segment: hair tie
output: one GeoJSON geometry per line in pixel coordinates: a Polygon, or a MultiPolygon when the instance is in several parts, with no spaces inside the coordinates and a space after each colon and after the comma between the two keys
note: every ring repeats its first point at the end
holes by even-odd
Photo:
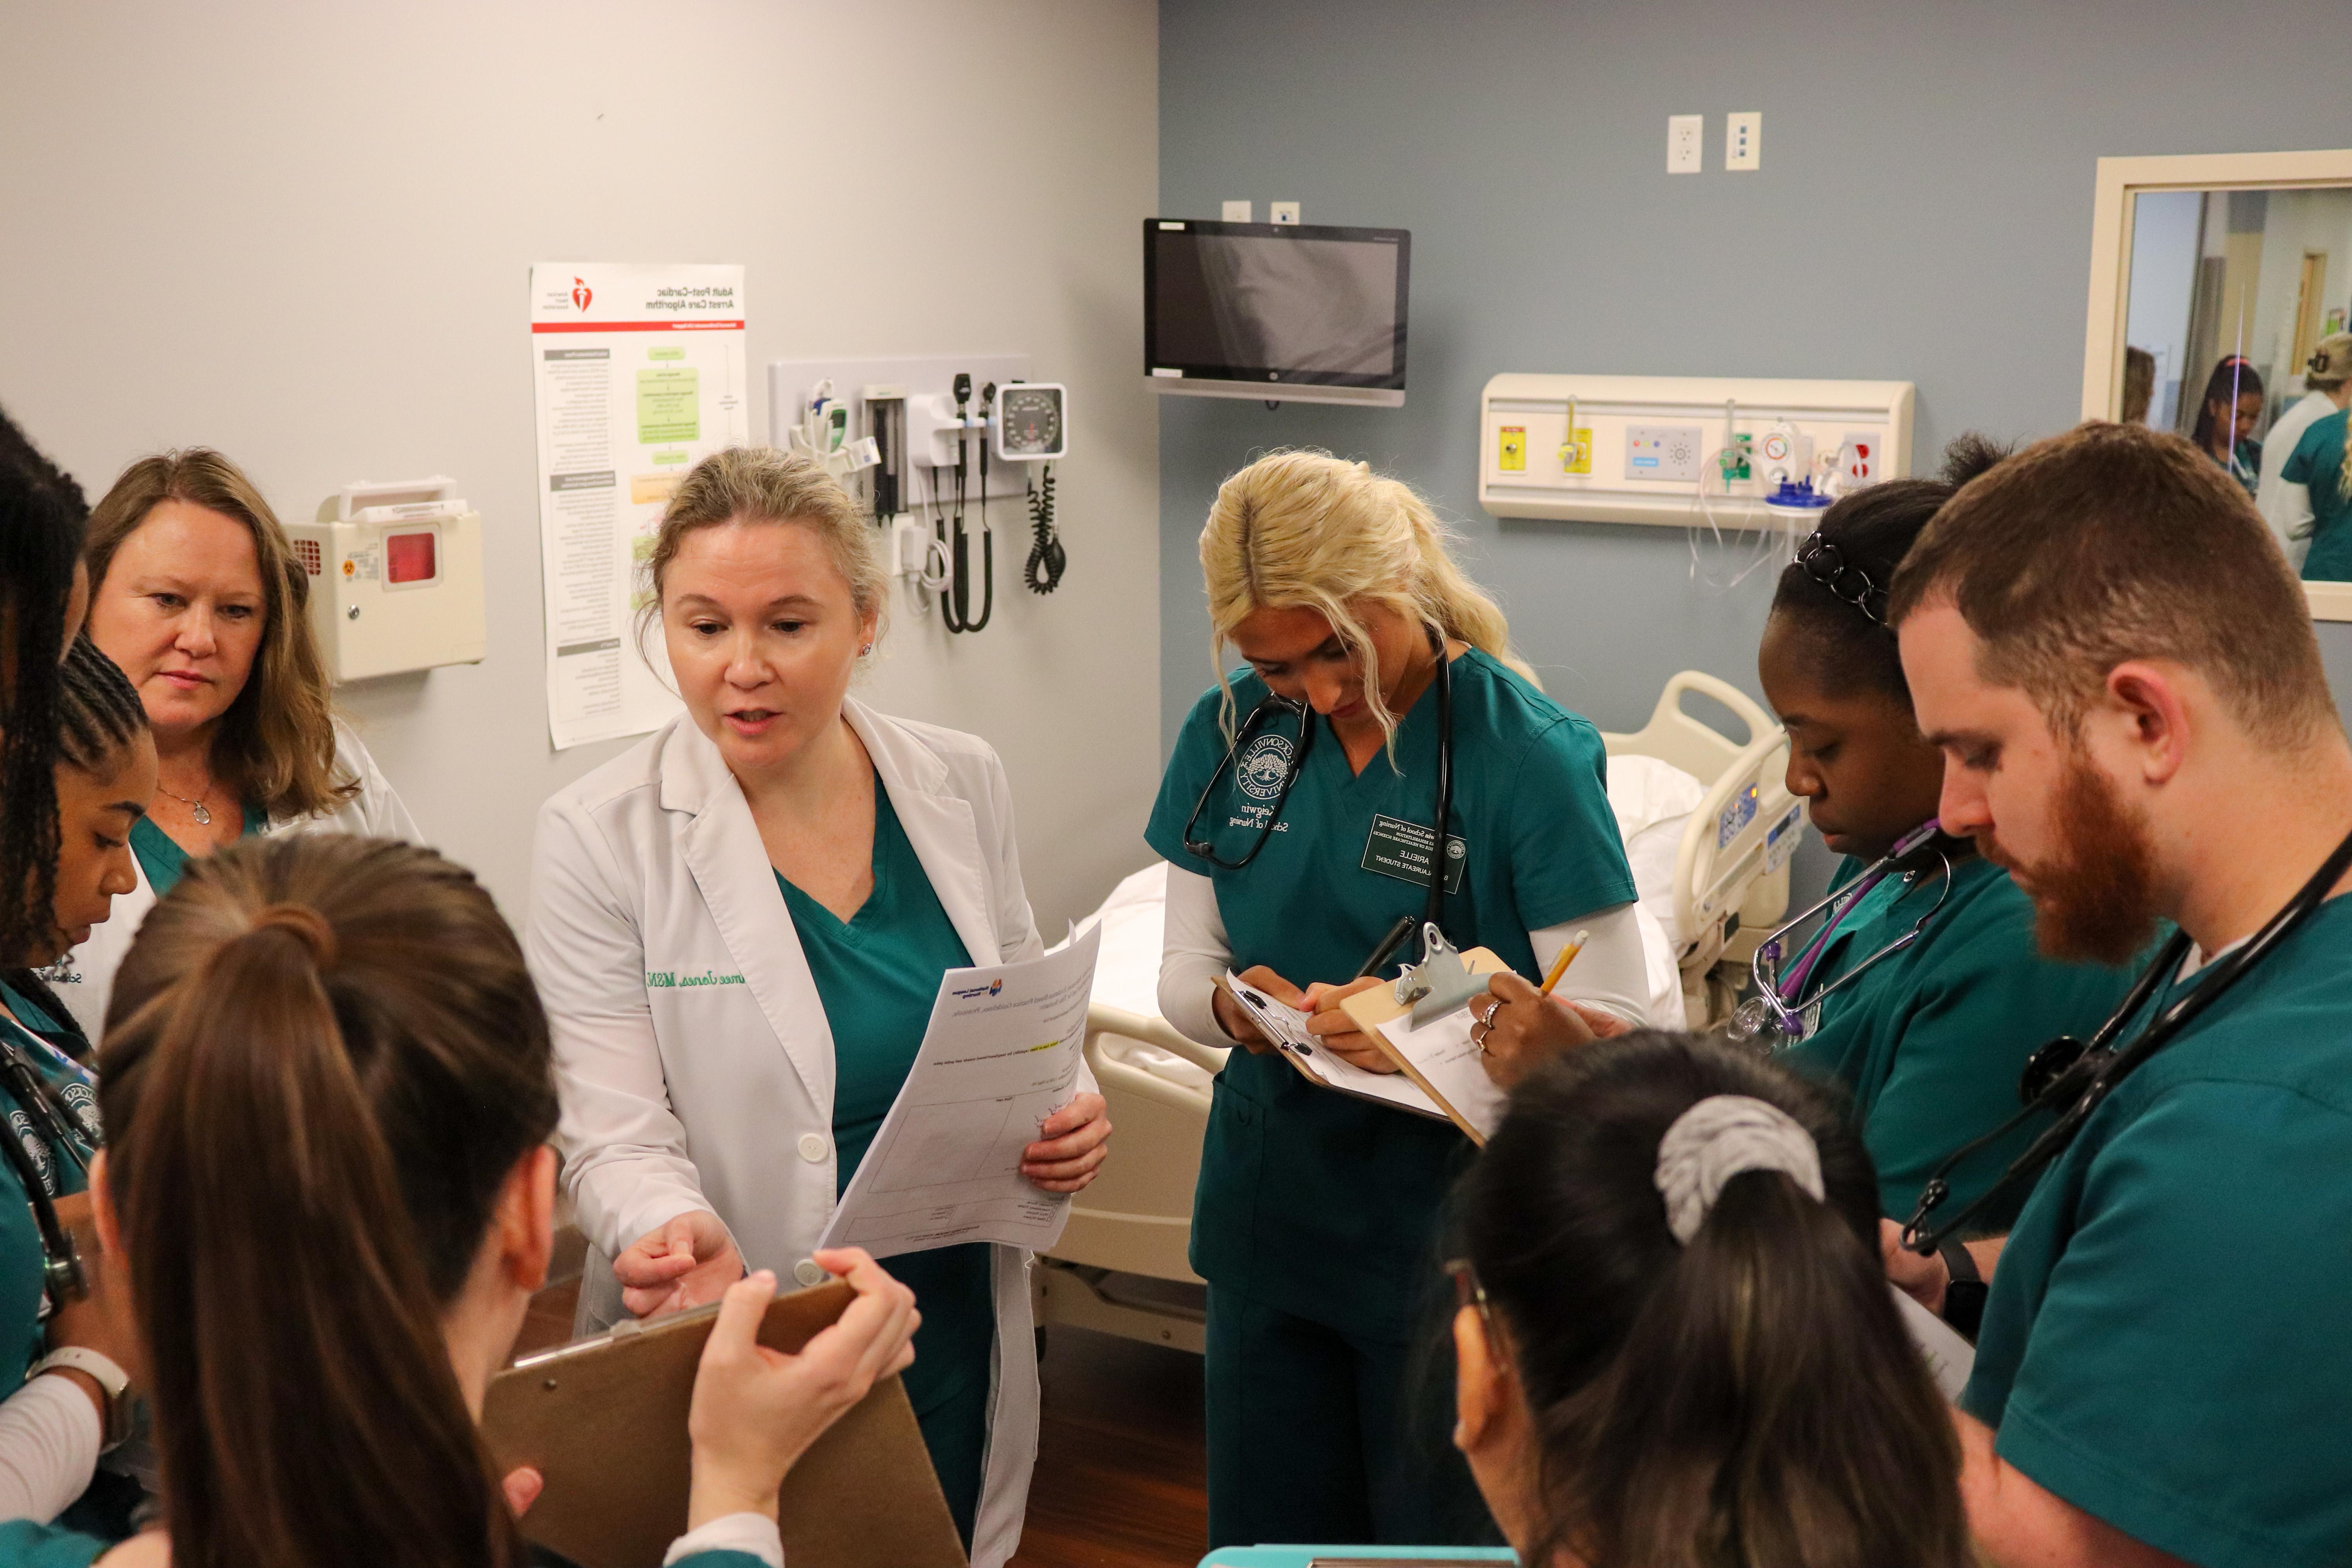
{"type": "Polygon", "coordinates": [[[1816,529],[1800,546],[1795,560],[1807,575],[1841,601],[1854,608],[1874,625],[1885,626],[1885,590],[1862,568],[1846,562],[1840,548],[1816,529]]]}
{"type": "Polygon", "coordinates": [[[1778,1171],[1789,1176],[1817,1202],[1825,1198],[1818,1150],[1811,1134],[1789,1114],[1769,1102],[1747,1096],[1717,1095],[1699,1100],[1675,1119],[1660,1142],[1654,1181],[1664,1200],[1668,1227],[1678,1242],[1686,1246],[1698,1232],[1728,1181],[1750,1171],[1778,1171]]]}
{"type": "Polygon", "coordinates": [[[333,966],[339,955],[339,946],[333,929],[324,916],[309,905],[292,902],[279,902],[264,908],[254,915],[248,934],[278,929],[294,935],[308,951],[315,967],[322,971],[333,966]]]}

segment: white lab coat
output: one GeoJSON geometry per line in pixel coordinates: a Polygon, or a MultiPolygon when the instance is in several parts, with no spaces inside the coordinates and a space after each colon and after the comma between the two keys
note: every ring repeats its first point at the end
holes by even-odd
{"type": "MultiPolygon", "coordinates": [[[[114,977],[140,926],[158,898],[142,868],[133,856],[136,889],[113,900],[108,919],[59,965],[41,973],[91,1040],[100,1040],[114,977]]],[[[332,832],[418,842],[422,838],[415,821],[359,738],[339,719],[335,722],[335,777],[356,780],[360,790],[334,810],[311,817],[275,817],[264,826],[262,833],[332,832]]]]}
{"type": "MultiPolygon", "coordinates": [[[[685,716],[549,800],[539,816],[527,951],[552,1027],[565,1184],[588,1240],[609,1258],[681,1213],[708,1208],[728,1226],[747,1264],[808,1285],[824,1278],[809,1255],[836,1204],[837,1170],[831,1127],[836,1068],[829,1024],[748,804],[713,742],[685,716]]],[[[976,963],[1031,957],[1043,952],[1019,871],[1008,783],[994,750],[973,736],[885,716],[852,700],[844,707],[949,918],[976,963]]],[[[971,1556],[974,1568],[996,1568],[1017,1548],[1036,1444],[1039,1391],[1024,1250],[992,1248],[996,1328],[987,1452],[971,1556]]]]}

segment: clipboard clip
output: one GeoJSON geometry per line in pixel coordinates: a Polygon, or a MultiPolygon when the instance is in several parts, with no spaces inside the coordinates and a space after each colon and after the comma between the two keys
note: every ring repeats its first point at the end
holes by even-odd
{"type": "Polygon", "coordinates": [[[1392,987],[1397,1005],[1411,1006],[1412,1026],[1417,1028],[1468,1003],[1485,987],[1482,977],[1471,973],[1460,954],[1433,922],[1423,925],[1424,957],[1420,963],[1403,967],[1392,987]]]}

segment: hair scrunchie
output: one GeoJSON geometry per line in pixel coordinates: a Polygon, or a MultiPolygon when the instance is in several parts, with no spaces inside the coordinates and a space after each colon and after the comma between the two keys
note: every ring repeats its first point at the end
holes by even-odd
{"type": "Polygon", "coordinates": [[[1746,1096],[1717,1095],[1699,1100],[1673,1121],[1659,1145],[1654,1181],[1664,1200],[1668,1227],[1679,1244],[1687,1245],[1700,1229],[1727,1182],[1750,1171],[1779,1171],[1788,1175],[1817,1202],[1825,1197],[1818,1149],[1811,1134],[1785,1111],[1763,1100],[1746,1096]]]}

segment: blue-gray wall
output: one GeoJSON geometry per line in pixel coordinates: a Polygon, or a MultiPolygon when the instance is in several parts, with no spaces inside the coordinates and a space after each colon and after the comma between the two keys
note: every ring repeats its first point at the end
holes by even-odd
{"type": "MultiPolygon", "coordinates": [[[[1168,738],[1210,676],[1195,537],[1219,479],[1266,447],[1317,444],[1410,478],[1466,531],[1475,573],[1504,599],[1517,640],[1557,698],[1611,729],[1637,728],[1670,673],[1696,665],[1754,690],[1753,652],[1769,591],[1769,572],[1729,583],[1753,549],[1744,535],[1723,550],[1660,527],[1497,521],[1475,505],[1478,389],[1496,371],[1905,379],[1917,383],[1916,468],[1960,430],[2036,437],[2073,424],[2079,403],[2095,163],[2098,156],[2342,146],[2352,141],[2343,0],[2037,0],[1927,5],[1696,0],[1161,0],[1160,215],[1214,218],[1223,198],[1301,200],[1306,222],[1406,227],[1414,237],[1409,404],[1395,412],[1167,397],[1161,399],[1162,721],[1168,738]],[[1706,112],[1706,174],[1664,174],[1666,115],[1706,112]],[[1762,170],[1722,172],[1724,114],[1763,112],[1762,170]]],[[[2352,694],[2352,625],[2320,627],[2339,692],[2352,694]]]]}

